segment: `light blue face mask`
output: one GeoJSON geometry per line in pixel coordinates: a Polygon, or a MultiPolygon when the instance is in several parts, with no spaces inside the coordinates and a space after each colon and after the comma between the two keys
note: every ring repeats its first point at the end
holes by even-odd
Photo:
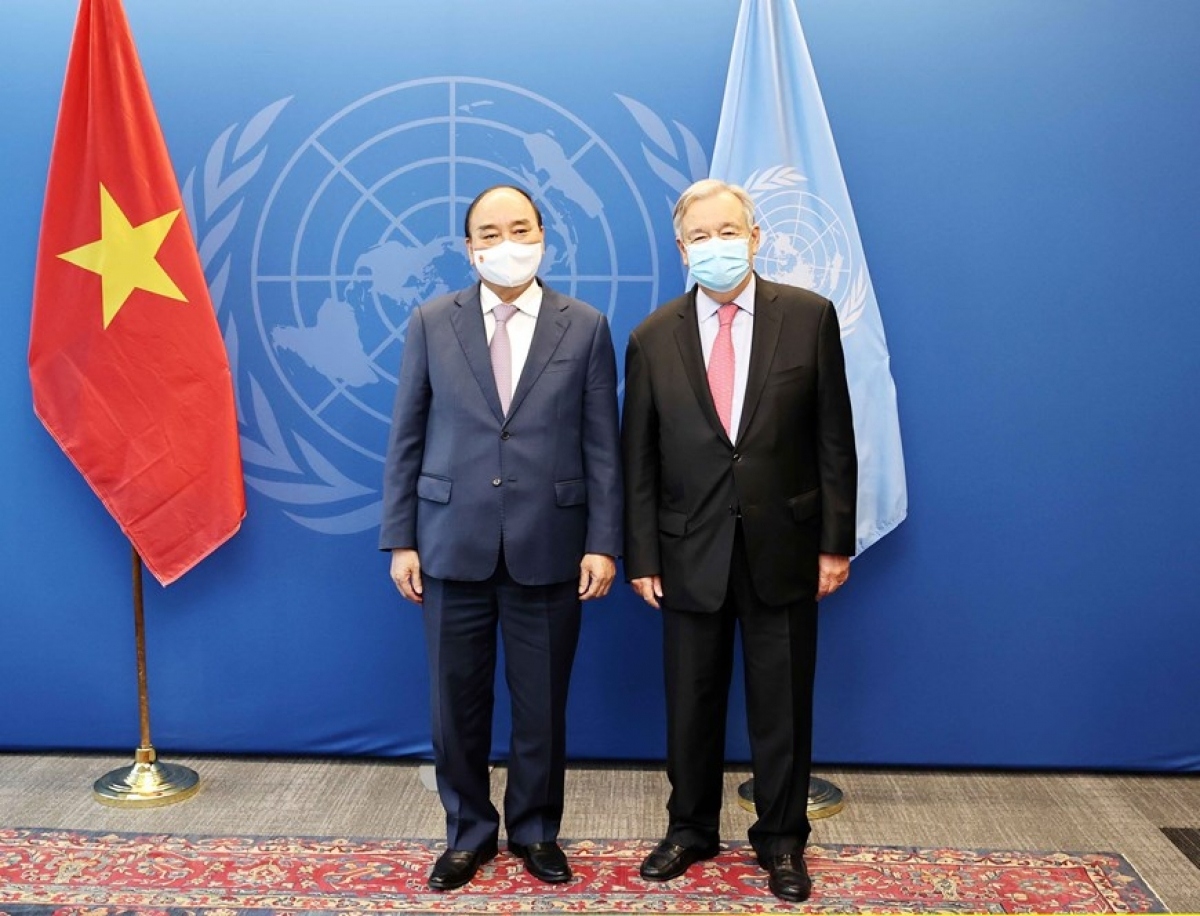
{"type": "Polygon", "coordinates": [[[735,288],[747,275],[751,268],[749,257],[749,238],[726,239],[715,238],[686,246],[689,270],[694,280],[704,288],[718,292],[726,292],[735,288]]]}

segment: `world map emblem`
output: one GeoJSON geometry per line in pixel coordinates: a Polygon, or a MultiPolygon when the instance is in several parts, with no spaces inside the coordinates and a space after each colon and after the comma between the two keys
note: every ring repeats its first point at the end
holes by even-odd
{"type": "Polygon", "coordinates": [[[497,184],[516,184],[529,190],[545,219],[546,249],[540,275],[555,289],[590,303],[613,319],[627,311],[630,327],[659,303],[659,266],[655,234],[644,200],[625,166],[602,137],[566,108],[519,86],[488,79],[449,77],[412,80],[373,92],[331,115],[296,146],[276,177],[259,215],[250,252],[250,298],[255,348],[248,347],[249,320],[239,317],[241,343],[236,349],[249,375],[251,393],[244,420],[256,435],[243,437],[247,485],[285,505],[287,516],[306,527],[328,533],[351,533],[376,527],[380,515],[379,487],[407,322],[414,307],[434,296],[463,288],[475,280],[462,244],[464,211],[479,191],[497,184]]]}
{"type": "Polygon", "coordinates": [[[831,300],[837,308],[843,336],[849,336],[862,312],[869,287],[865,270],[857,260],[848,229],[836,210],[827,201],[805,188],[806,180],[799,170],[789,166],[776,166],[755,172],[746,181],[746,190],[754,198],[762,239],[754,264],[761,274],[771,280],[811,290],[831,300]]]}

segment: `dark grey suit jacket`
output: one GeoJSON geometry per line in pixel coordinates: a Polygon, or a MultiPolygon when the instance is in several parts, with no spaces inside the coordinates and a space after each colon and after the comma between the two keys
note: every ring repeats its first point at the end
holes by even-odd
{"type": "Polygon", "coordinates": [[[832,303],[814,293],[758,279],[747,389],[736,441],[731,441],[720,423],[709,390],[696,317],[695,290],[660,307],[632,332],[626,355],[623,443],[626,487],[625,573],[628,578],[662,575],[665,606],[676,610],[717,611],[726,593],[736,524],[740,514],[755,589],[766,604],[778,605],[816,596],[818,552],[854,555],[857,466],[852,416],[837,318],[832,303]]]}
{"type": "Polygon", "coordinates": [[[541,585],[576,580],[583,553],[620,555],[622,493],[614,353],[606,317],[593,308],[545,287],[531,347],[506,418],[502,413],[492,371],[478,285],[434,299],[414,310],[408,326],[385,470],[380,549],[417,548],[425,574],[444,579],[483,581],[494,572],[502,540],[508,571],[519,584],[541,585]]]}

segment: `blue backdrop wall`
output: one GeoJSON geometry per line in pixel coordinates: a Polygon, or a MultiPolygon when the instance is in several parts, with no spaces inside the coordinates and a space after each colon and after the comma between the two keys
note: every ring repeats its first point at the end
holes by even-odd
{"type": "MultiPolygon", "coordinates": [[[[850,585],[823,606],[815,743],[819,761],[868,764],[1200,770],[1200,565],[1197,561],[1200,235],[1200,5],[1187,0],[979,0],[801,0],[798,4],[855,207],[890,345],[909,471],[910,519],[856,561],[850,585]]],[[[349,0],[339,3],[126,0],[126,8],[190,208],[237,380],[250,511],[241,534],[173,587],[146,590],[155,743],[164,750],[404,755],[428,752],[427,694],[419,612],[397,598],[374,545],[382,451],[406,312],[429,293],[467,281],[457,230],[465,203],[484,185],[511,179],[540,187],[553,251],[551,281],[609,312],[618,347],[641,317],[683,285],[668,218],[679,183],[706,172],[738,7],[734,0],[481,3],[349,0]]],[[[44,181],[76,3],[13,0],[0,30],[0,261],[6,330],[0,337],[0,515],[0,748],[133,748],[137,740],[128,543],[31,413],[26,361],[33,268],[44,181]]],[[[577,758],[659,758],[664,751],[659,622],[623,589],[587,611],[571,701],[571,753],[577,758]]],[[[744,726],[735,712],[729,754],[745,759],[744,726]]]]}

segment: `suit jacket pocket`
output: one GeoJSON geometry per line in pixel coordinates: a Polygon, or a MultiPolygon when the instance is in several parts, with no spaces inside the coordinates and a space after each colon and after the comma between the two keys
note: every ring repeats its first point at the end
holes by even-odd
{"type": "Polygon", "coordinates": [[[567,371],[574,369],[580,360],[572,357],[568,358],[560,358],[551,360],[542,372],[549,373],[567,371]]]}
{"type": "Polygon", "coordinates": [[[557,506],[566,507],[582,505],[586,504],[586,481],[582,479],[572,479],[574,480],[559,481],[555,482],[556,500],[557,506]]]}
{"type": "Polygon", "coordinates": [[[812,376],[813,370],[810,365],[802,364],[774,371],[769,374],[766,380],[766,385],[794,384],[812,376]]]}
{"type": "Polygon", "coordinates": [[[814,489],[798,495],[787,500],[787,505],[791,509],[794,521],[801,523],[807,521],[819,512],[821,504],[821,493],[819,489],[814,489]]]}
{"type": "Polygon", "coordinates": [[[450,501],[452,485],[452,480],[423,474],[417,480],[417,497],[435,502],[445,504],[450,501]]]}
{"type": "Polygon", "coordinates": [[[681,537],[686,533],[687,525],[687,517],[685,513],[669,510],[660,510],[658,516],[659,531],[664,534],[681,537]]]}

